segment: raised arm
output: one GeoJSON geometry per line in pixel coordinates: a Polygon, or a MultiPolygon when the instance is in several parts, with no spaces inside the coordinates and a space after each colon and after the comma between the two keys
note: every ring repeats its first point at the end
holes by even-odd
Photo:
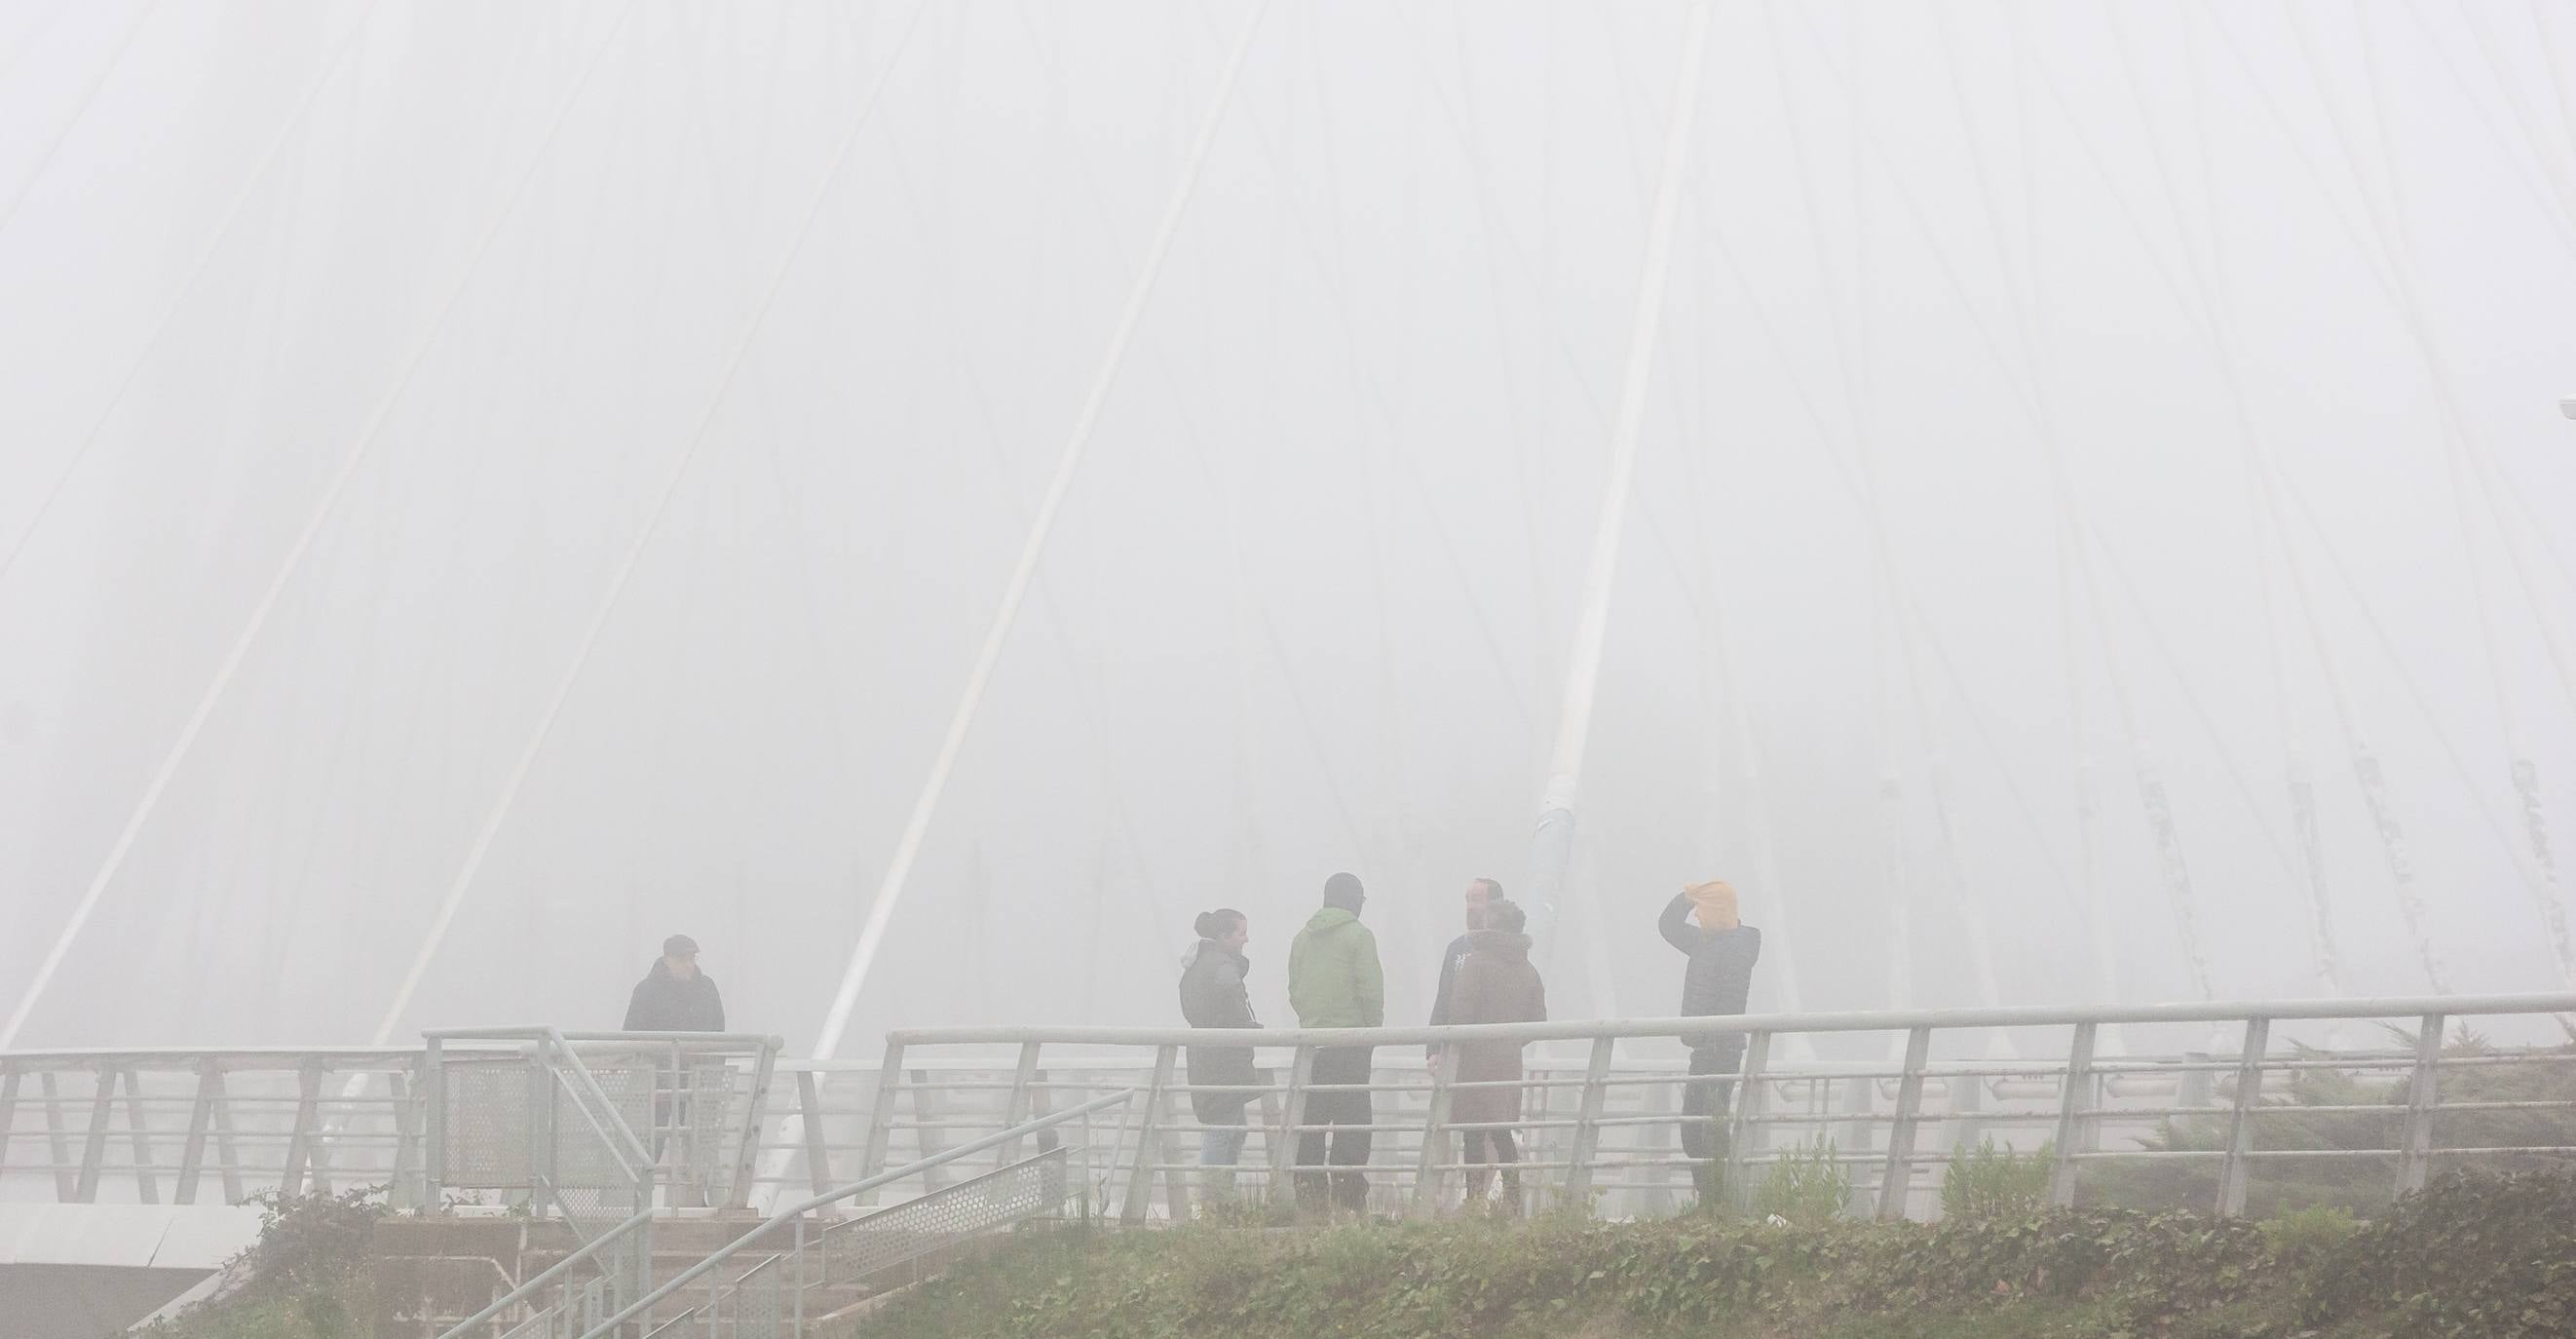
{"type": "Polygon", "coordinates": [[[1692,907],[1688,892],[1677,893],[1661,914],[1658,925],[1662,937],[1676,949],[1687,954],[1693,952],[1698,946],[1690,931],[1688,920],[1692,907]]]}

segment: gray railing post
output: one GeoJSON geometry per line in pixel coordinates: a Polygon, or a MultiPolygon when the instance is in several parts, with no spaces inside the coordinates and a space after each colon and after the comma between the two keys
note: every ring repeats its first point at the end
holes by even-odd
{"type": "Polygon", "coordinates": [[[2217,1211],[2222,1216],[2237,1216],[2244,1213],[2248,1186],[2248,1159],[2253,1144],[2253,1117],[2259,1105],[2265,1055],[2268,1049],[2268,1017],[2256,1016],[2248,1020],[2236,1075],[2226,1151],[2222,1164],[2217,1211]]]}
{"type": "Polygon", "coordinates": [[[62,1114],[56,1071],[49,1068],[41,1071],[39,1077],[44,1110],[48,1153],[54,1166],[58,1202],[78,1202],[77,1170],[69,1164],[71,1157],[62,1114]]]}
{"type": "Polygon", "coordinates": [[[308,1060],[298,1071],[298,1101],[286,1151],[280,1185],[280,1197],[291,1198],[303,1193],[305,1174],[314,1135],[321,1076],[317,1067],[308,1060]]]}
{"type": "Polygon", "coordinates": [[[174,1190],[174,1204],[190,1205],[195,1203],[205,1149],[213,1118],[219,1080],[219,1061],[210,1055],[198,1061],[198,1080],[174,1190]]]}
{"type": "MultiPolygon", "coordinates": [[[[900,1040],[889,1039],[879,1072],[859,1175],[862,1180],[874,1177],[884,1170],[889,1153],[897,1094],[902,1083],[905,1046],[900,1040]]],[[[858,1201],[866,1206],[876,1203],[876,1195],[871,1190],[858,1201]]]]}
{"type": "Polygon", "coordinates": [[[1439,1043],[1432,1049],[1438,1063],[1433,1067],[1431,1089],[1427,1101],[1411,1214],[1415,1218],[1429,1218],[1437,1216],[1443,1199],[1443,1173],[1455,1075],[1461,1048],[1453,1043],[1439,1043]]]}
{"type": "Polygon", "coordinates": [[[93,1070],[94,1086],[90,1117],[85,1133],[82,1158],[74,1197],[77,1202],[94,1203],[101,1174],[117,1076],[117,1071],[102,1067],[93,1070]]]}
{"type": "Polygon", "coordinates": [[[419,1181],[421,1124],[416,1103],[417,1088],[402,1070],[389,1070],[386,1075],[395,1144],[391,1163],[389,1197],[393,1207],[427,1209],[419,1181]]]}
{"type": "Polygon", "coordinates": [[[1953,1076],[1945,1081],[1948,1097],[1948,1108],[1953,1130],[1952,1145],[1954,1150],[1978,1144],[1984,1139],[1989,1124],[1983,1117],[1991,1076],[1953,1076]]]}
{"type": "Polygon", "coordinates": [[[736,1211],[747,1207],[753,1185],[756,1168],[779,1045],[764,1044],[755,1059],[743,1122],[730,1177],[730,1188],[723,1207],[736,1211]]]}
{"type": "Polygon", "coordinates": [[[1171,1082],[1179,1048],[1168,1044],[1157,1047],[1154,1065],[1139,1119],[1135,1157],[1120,1204],[1120,1220],[1131,1223],[1144,1221],[1150,1206],[1159,1132],[1162,1121],[1163,1098],[1171,1082]]]}
{"type": "Polygon", "coordinates": [[[1607,1036],[1595,1038],[1591,1044],[1569,1154],[1569,1166],[1564,1184],[1563,1202],[1569,1205],[1587,1207],[1591,1192],[1608,1080],[1614,1060],[1614,1040],[1607,1036]]]}
{"type": "Polygon", "coordinates": [[[8,1158],[13,1138],[21,1076],[15,1061],[0,1057],[0,1175],[5,1175],[8,1167],[8,1158]]]}
{"type": "Polygon", "coordinates": [[[220,1068],[214,1077],[215,1099],[211,1121],[225,1204],[239,1204],[246,1198],[243,1176],[243,1160],[236,1140],[227,1081],[220,1068]]]}
{"type": "Polygon", "coordinates": [[[2060,1110],[2055,1132],[2055,1161],[2050,1184],[2050,1202],[2057,1207],[2072,1207],[2075,1202],[2083,1136],[2089,1125],[2087,1113],[2098,1024],[2090,1022],[2074,1024],[2060,1098],[2060,1110]]]}
{"type": "Polygon", "coordinates": [[[1719,1193],[1748,1208],[1751,1202],[1748,1183],[1750,1143],[1760,1129],[1759,1120],[1766,1113],[1768,1056],[1773,1034],[1756,1031],[1749,1036],[1746,1053],[1735,1088],[1723,1165],[1725,1179],[1719,1193]]]}
{"type": "MultiPolygon", "coordinates": [[[[1006,1129],[1026,1122],[1033,1096],[1032,1085],[1037,1082],[1043,1042],[1029,1041],[1021,1045],[1012,1083],[1007,1100],[1003,1123],[1006,1129]]],[[[1006,1166],[1020,1159],[1021,1139],[1015,1136],[999,1147],[995,1166],[1006,1166]]]]}
{"type": "Polygon", "coordinates": [[[133,1168],[139,1203],[150,1205],[159,1203],[157,1181],[153,1171],[153,1155],[142,1096],[141,1074],[137,1067],[129,1066],[123,1070],[125,1109],[133,1155],[133,1168]]]}
{"type": "Polygon", "coordinates": [[[796,1074],[801,1138],[813,1194],[826,1193],[831,1184],[826,1145],[822,1128],[823,1117],[816,1074],[808,1068],[796,1074]]]}
{"type": "Polygon", "coordinates": [[[422,1210],[433,1213],[441,1207],[446,1171],[446,1134],[447,1118],[442,1040],[434,1036],[425,1039],[420,1075],[423,1135],[422,1170],[422,1210]]]}
{"type": "Polygon", "coordinates": [[[1312,1046],[1300,1045],[1295,1048],[1287,1087],[1282,1105],[1282,1126],[1271,1148],[1271,1195],[1274,1206],[1291,1203],[1292,1181],[1301,1126],[1305,1123],[1306,1089],[1311,1081],[1315,1050],[1312,1046]]]}
{"type": "Polygon", "coordinates": [[[1918,1026],[1909,1030],[1903,1069],[1881,1174],[1877,1216],[1882,1222],[1905,1218],[1911,1186],[1912,1165],[1931,1030],[1928,1026],[1918,1026]]]}
{"type": "Polygon", "coordinates": [[[545,1200],[535,1187],[556,1185],[557,1080],[547,1041],[540,1040],[534,1047],[528,1073],[528,1138],[526,1158],[531,1186],[529,1204],[533,1216],[544,1216],[545,1200]]]}
{"type": "Polygon", "coordinates": [[[2439,1103],[2438,1074],[2446,1015],[2430,1012],[2421,1018],[2404,1122],[2401,1158],[2395,1193],[2400,1196],[2423,1188],[2429,1178],[2434,1114],[2439,1103]]]}

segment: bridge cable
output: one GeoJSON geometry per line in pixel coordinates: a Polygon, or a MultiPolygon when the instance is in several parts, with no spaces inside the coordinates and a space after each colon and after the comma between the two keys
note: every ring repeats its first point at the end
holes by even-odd
{"type": "Polygon", "coordinates": [[[617,19],[557,109],[503,203],[469,253],[466,262],[404,360],[396,378],[342,458],[309,516],[178,736],[173,742],[62,931],[38,968],[0,1036],[0,1049],[11,1045],[115,875],[261,633],[284,590],[298,570],[359,466],[365,461],[421,365],[544,161],[555,137],[635,7],[631,3],[621,8],[617,19]]]}

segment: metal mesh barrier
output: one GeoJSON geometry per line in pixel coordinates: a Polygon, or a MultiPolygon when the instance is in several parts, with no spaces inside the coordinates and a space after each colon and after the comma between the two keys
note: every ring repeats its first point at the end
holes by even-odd
{"type": "Polygon", "coordinates": [[[1064,1203],[1074,1182],[1070,1149],[1057,1149],[829,1229],[823,1239],[825,1278],[865,1279],[945,1250],[986,1232],[1054,1211],[1064,1203]]]}
{"type": "Polygon", "coordinates": [[[531,1089],[544,1075],[521,1056],[449,1060],[444,1067],[444,1186],[462,1189],[521,1189],[532,1185],[531,1089]]]}

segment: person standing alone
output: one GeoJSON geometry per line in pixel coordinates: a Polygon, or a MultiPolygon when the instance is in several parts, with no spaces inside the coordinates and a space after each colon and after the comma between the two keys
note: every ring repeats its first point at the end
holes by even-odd
{"type": "MultiPolygon", "coordinates": [[[[1687,955],[1680,1016],[1742,1015],[1746,1007],[1751,972],[1760,951],[1760,931],[1739,921],[1737,892],[1722,880],[1687,886],[1664,909],[1657,928],[1668,943],[1687,955]]],[[[1689,1076],[1683,1097],[1680,1134],[1703,1212],[1717,1208],[1718,1174],[1715,1163],[1719,1127],[1731,1110],[1732,1077],[1740,1068],[1745,1047],[1744,1034],[1737,1032],[1686,1039],[1690,1047],[1689,1076]]]]}
{"type": "Polygon", "coordinates": [[[664,941],[663,952],[632,991],[622,1030],[654,1032],[723,1032],[726,1018],[720,993],[713,980],[697,967],[698,944],[686,934],[674,934],[664,941]]]}
{"type": "MultiPolygon", "coordinates": [[[[1289,999],[1302,1028],[1376,1028],[1384,1022],[1383,975],[1373,934],[1359,920],[1366,892],[1356,875],[1336,872],[1325,884],[1323,906],[1294,937],[1289,956],[1289,999]]],[[[1314,1167],[1364,1168],[1370,1156],[1373,1103],[1366,1086],[1372,1077],[1373,1046],[1325,1047],[1315,1051],[1300,1125],[1337,1127],[1330,1130],[1301,1130],[1296,1137],[1296,1191],[1300,1206],[1314,1211],[1329,1206],[1356,1213],[1366,1208],[1367,1176],[1360,1170],[1310,1171],[1314,1167]]]]}
{"type": "MultiPolygon", "coordinates": [[[[686,934],[675,934],[664,940],[663,953],[632,991],[622,1030],[630,1032],[723,1032],[726,1022],[720,990],[697,966],[698,944],[686,934]]],[[[658,1167],[667,1143],[680,1134],[682,1177],[693,1188],[702,1177],[689,1151],[702,1141],[684,1136],[690,1126],[689,1080],[666,1054],[655,1061],[654,1126],[650,1143],[652,1158],[658,1167]]]]}
{"type": "MultiPolygon", "coordinates": [[[[1209,1087],[1247,1089],[1258,1083],[1252,1047],[1191,1045],[1185,1052],[1194,1118],[1201,1127],[1201,1162],[1207,1199],[1231,1199],[1236,1188],[1234,1170],[1247,1138],[1243,1112],[1252,1095],[1249,1091],[1206,1091],[1209,1087]]],[[[1248,917],[1229,907],[1199,914],[1194,927],[1200,939],[1185,959],[1178,989],[1185,1022],[1192,1028],[1258,1028],[1245,983],[1249,965],[1243,951],[1248,941],[1248,917]]]]}

